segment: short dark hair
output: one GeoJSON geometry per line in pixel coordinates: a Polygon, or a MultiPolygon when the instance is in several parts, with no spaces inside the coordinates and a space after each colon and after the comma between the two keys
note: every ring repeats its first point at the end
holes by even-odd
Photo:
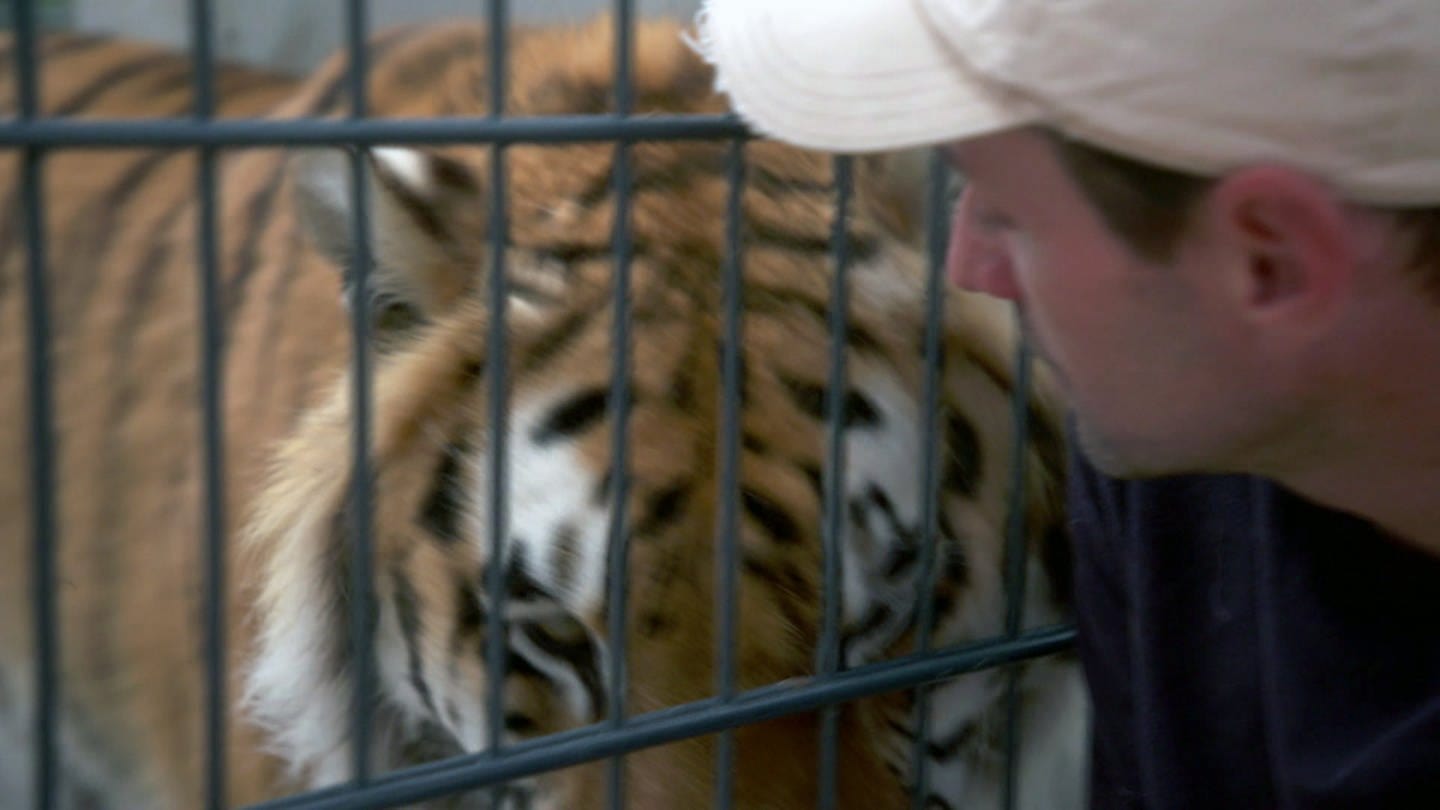
{"type": "MultiPolygon", "coordinates": [[[[1157,167],[1056,134],[1052,136],[1061,162],[1089,201],[1094,205],[1109,228],[1141,257],[1159,262],[1170,258],[1190,221],[1193,209],[1215,183],[1212,178],[1157,167]]],[[[1398,230],[1411,241],[1408,263],[1415,268],[1423,289],[1440,302],[1440,207],[1382,209],[1393,216],[1398,230]]]]}

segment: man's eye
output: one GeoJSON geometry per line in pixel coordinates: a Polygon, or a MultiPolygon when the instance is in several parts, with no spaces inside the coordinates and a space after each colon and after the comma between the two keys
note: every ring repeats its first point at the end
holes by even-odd
{"type": "Polygon", "coordinates": [[[1016,228],[1016,221],[1008,215],[998,211],[987,209],[975,211],[975,222],[984,229],[992,232],[1012,230],[1016,228]]]}

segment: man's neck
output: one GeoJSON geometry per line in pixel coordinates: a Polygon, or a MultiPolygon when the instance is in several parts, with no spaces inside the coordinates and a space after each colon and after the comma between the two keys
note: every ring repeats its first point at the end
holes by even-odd
{"type": "Polygon", "coordinates": [[[1419,372],[1414,383],[1405,385],[1408,396],[1393,392],[1367,407],[1357,408],[1324,444],[1340,451],[1316,458],[1313,463],[1273,475],[1279,482],[1311,500],[1368,519],[1403,542],[1440,558],[1440,364],[1432,354],[1423,359],[1436,368],[1436,372],[1419,372]]]}

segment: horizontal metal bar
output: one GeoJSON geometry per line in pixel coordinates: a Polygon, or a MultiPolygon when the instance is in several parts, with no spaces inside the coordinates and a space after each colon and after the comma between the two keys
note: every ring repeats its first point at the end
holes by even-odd
{"type": "Polygon", "coordinates": [[[342,144],[406,144],[472,142],[495,143],[547,143],[744,138],[752,135],[738,118],[728,115],[657,115],[631,118],[591,115],[520,118],[462,118],[342,120],[320,119],[195,121],[182,119],[78,121],[48,119],[0,121],[0,146],[87,147],[224,146],[289,146],[342,144]]]}
{"type": "Polygon", "coordinates": [[[728,703],[712,699],[632,717],[620,728],[599,724],[518,744],[502,756],[470,755],[398,772],[376,779],[365,789],[339,787],[253,806],[249,810],[361,810],[391,807],[494,784],[688,738],[804,712],[1060,651],[1074,643],[1074,629],[1066,625],[1028,632],[1013,639],[1003,639],[915,655],[808,680],[801,684],[779,684],[753,690],[728,703]]]}

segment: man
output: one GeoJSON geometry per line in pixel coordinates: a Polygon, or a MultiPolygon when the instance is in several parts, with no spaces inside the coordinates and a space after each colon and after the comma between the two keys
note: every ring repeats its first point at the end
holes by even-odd
{"type": "Polygon", "coordinates": [[[1016,301],[1033,340],[1052,364],[1073,410],[1077,446],[1072,487],[1080,648],[1096,708],[1091,799],[1096,808],[1440,808],[1440,1],[1414,0],[710,0],[700,22],[700,42],[737,110],[761,132],[811,147],[848,152],[939,144],[968,182],[955,214],[947,268],[957,284],[1016,301]]]}

